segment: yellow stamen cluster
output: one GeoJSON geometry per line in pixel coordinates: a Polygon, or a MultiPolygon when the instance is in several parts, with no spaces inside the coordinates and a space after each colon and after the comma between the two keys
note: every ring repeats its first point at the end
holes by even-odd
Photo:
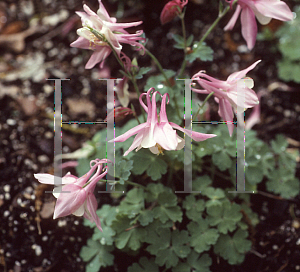
{"type": "Polygon", "coordinates": [[[163,149],[157,142],[155,146],[158,148],[158,152],[157,155],[161,154],[164,155],[163,151],[165,150],[163,149]]]}

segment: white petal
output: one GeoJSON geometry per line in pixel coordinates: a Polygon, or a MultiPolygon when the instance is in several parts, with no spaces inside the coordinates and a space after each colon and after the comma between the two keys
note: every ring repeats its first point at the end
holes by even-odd
{"type": "Polygon", "coordinates": [[[258,12],[254,10],[255,15],[260,24],[264,25],[268,24],[271,20],[273,18],[267,17],[258,12]]]}
{"type": "Polygon", "coordinates": [[[185,145],[185,140],[179,136],[177,135],[178,142],[178,146],[177,144],[176,150],[181,150],[185,145]]]}
{"type": "Polygon", "coordinates": [[[158,147],[156,146],[151,147],[149,148],[152,153],[154,154],[158,154],[159,152],[158,147]]]}
{"type": "Polygon", "coordinates": [[[85,211],[85,203],[83,204],[79,207],[80,208],[76,210],[73,214],[73,215],[78,216],[83,216],[83,215],[85,211]]]}
{"type": "Polygon", "coordinates": [[[77,30],[77,34],[82,37],[88,40],[92,41],[97,40],[94,34],[90,32],[91,31],[87,28],[81,28],[77,30]]]}
{"type": "Polygon", "coordinates": [[[237,83],[237,87],[243,88],[247,87],[251,89],[254,87],[254,82],[252,78],[247,77],[245,78],[244,78],[238,81],[237,83]]]}
{"type": "Polygon", "coordinates": [[[58,198],[59,196],[62,191],[63,186],[58,186],[53,189],[53,194],[55,198],[58,198]]]}

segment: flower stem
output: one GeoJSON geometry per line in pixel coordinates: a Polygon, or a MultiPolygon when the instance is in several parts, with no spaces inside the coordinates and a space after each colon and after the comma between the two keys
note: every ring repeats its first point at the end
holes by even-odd
{"type": "Polygon", "coordinates": [[[166,80],[167,83],[170,88],[172,85],[170,81],[164,71],[160,63],[154,55],[147,49],[145,49],[145,51],[151,58],[155,63],[162,74],[166,80]]]}
{"type": "Polygon", "coordinates": [[[187,48],[186,31],[184,18],[185,12],[184,12],[179,16],[181,20],[182,30],[183,37],[184,43],[184,59],[181,66],[179,76],[177,77],[181,78],[183,73],[186,66],[186,62],[187,48]]]}
{"type": "Polygon", "coordinates": [[[140,184],[127,180],[126,182],[125,180],[125,183],[130,184],[130,185],[139,187],[147,191],[148,191],[150,190],[146,187],[140,184]]]}
{"type": "MultiPolygon", "coordinates": [[[[136,80],[134,76],[131,76],[130,80],[132,81],[134,88],[138,96],[139,98],[140,96],[140,92],[137,85],[136,80]]],[[[143,110],[141,105],[140,104],[141,114],[142,112],[144,122],[146,122],[146,119],[145,114],[143,110]]]]}
{"type": "Polygon", "coordinates": [[[203,109],[203,108],[207,102],[210,97],[215,93],[213,92],[211,92],[205,99],[202,104],[203,105],[199,106],[199,108],[193,118],[193,121],[195,121],[195,118],[196,120],[198,113],[199,115],[200,110],[203,109]]]}
{"type": "Polygon", "coordinates": [[[228,7],[225,7],[222,11],[220,6],[219,10],[219,14],[217,18],[209,28],[203,36],[199,42],[200,44],[204,42],[207,37],[215,27],[218,23],[229,10],[230,8],[230,6],[226,6],[228,7]]]}
{"type": "MultiPolygon", "coordinates": [[[[160,71],[164,77],[168,86],[168,87],[172,88],[172,85],[169,79],[165,73],[161,65],[155,56],[147,49],[145,51],[151,58],[155,63],[160,71]]],[[[175,95],[174,97],[174,100],[175,104],[176,112],[179,118],[181,118],[179,111],[177,100],[175,95]]]]}

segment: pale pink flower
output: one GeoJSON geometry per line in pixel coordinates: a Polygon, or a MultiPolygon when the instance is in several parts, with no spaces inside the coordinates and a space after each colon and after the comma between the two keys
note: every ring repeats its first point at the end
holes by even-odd
{"type": "Polygon", "coordinates": [[[171,0],[165,5],[162,11],[160,16],[160,20],[162,25],[167,23],[171,21],[182,12],[183,7],[188,3],[188,0],[171,0]]]}
{"type": "Polygon", "coordinates": [[[81,17],[83,28],[78,29],[77,33],[80,37],[69,46],[93,50],[94,52],[85,66],[86,69],[90,69],[100,62],[102,68],[104,61],[112,51],[111,46],[120,58],[121,58],[122,43],[129,44],[138,48],[138,50],[143,49],[144,51],[144,46],[138,41],[144,41],[144,38],[140,37],[143,31],[139,31],[134,34],[130,34],[124,29],[131,27],[140,25],[142,21],[127,23],[117,23],[115,17],[110,17],[101,1],[99,0],[99,8],[96,14],[87,5],[83,5],[84,12],[75,12],[81,17]],[[92,28],[100,34],[103,38],[102,41],[91,32],[92,28]]]}
{"type": "Polygon", "coordinates": [[[133,142],[129,149],[124,154],[125,157],[128,153],[135,149],[137,151],[142,148],[149,148],[152,153],[157,154],[161,153],[165,150],[181,150],[184,146],[184,139],[181,138],[173,128],[177,129],[187,134],[188,136],[197,141],[202,141],[217,135],[212,134],[206,134],[190,131],[182,128],[176,124],[169,122],[166,113],[166,98],[169,94],[165,94],[162,99],[161,107],[159,116],[161,117],[158,123],[156,100],[156,94],[160,93],[156,91],[152,94],[152,99],[150,95],[155,88],[150,88],[147,93],[141,94],[139,99],[142,106],[148,114],[146,122],[135,127],[114,139],[108,142],[122,142],[126,140],[130,137],[136,134],[133,142]],[[143,103],[142,98],[145,94],[147,101],[147,106],[143,103]]]}
{"type": "Polygon", "coordinates": [[[242,108],[250,108],[256,106],[259,102],[258,98],[256,94],[252,89],[254,85],[253,79],[249,78],[245,78],[246,74],[256,66],[260,61],[259,60],[247,68],[241,71],[233,73],[228,77],[226,81],[222,81],[209,76],[202,71],[195,74],[192,78],[192,80],[195,80],[205,89],[203,90],[192,88],[192,90],[198,93],[203,93],[208,94],[214,92],[215,99],[219,105],[219,110],[218,112],[221,117],[227,124],[230,136],[232,135],[234,127],[233,120],[233,108],[236,112],[238,106],[242,108]]]}
{"type": "MultiPolygon", "coordinates": [[[[269,23],[272,18],[277,19],[283,21],[288,21],[293,19],[293,14],[289,8],[287,4],[279,0],[238,0],[238,4],[234,14],[224,29],[225,31],[230,30],[233,28],[240,13],[241,13],[241,17],[242,35],[247,42],[247,46],[250,50],[254,47],[256,40],[257,30],[257,26],[255,16],[259,22],[264,25],[269,23]]],[[[230,1],[226,1],[232,4],[235,0],[230,1]]]]}
{"type": "MultiPolygon", "coordinates": [[[[58,186],[53,189],[53,194],[57,199],[54,212],[53,219],[73,214],[77,216],[83,216],[91,221],[96,223],[96,225],[101,232],[102,230],[100,220],[96,213],[97,207],[97,201],[93,193],[93,192],[98,181],[102,179],[106,174],[108,170],[107,165],[104,172],[102,172],[102,164],[110,162],[109,160],[105,159],[100,160],[96,159],[90,162],[90,166],[91,168],[86,174],[79,178],[75,176],[68,173],[62,178],[62,186],[58,186]],[[90,178],[91,174],[96,170],[96,173],[90,178]]],[[[37,173],[39,174],[34,174],[34,177],[40,182],[44,184],[48,184],[55,185],[54,180],[54,176],[50,174],[37,173]]]]}
{"type": "MultiPolygon", "coordinates": [[[[258,104],[254,106],[250,115],[246,121],[245,128],[246,130],[250,130],[253,126],[261,122],[260,114],[261,116],[260,104],[258,104]]],[[[257,95],[259,100],[261,100],[262,92],[258,92],[258,94],[257,95]]]]}

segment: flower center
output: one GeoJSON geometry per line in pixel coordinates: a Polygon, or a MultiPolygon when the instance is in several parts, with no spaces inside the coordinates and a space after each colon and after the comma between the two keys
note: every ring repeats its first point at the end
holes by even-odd
{"type": "Polygon", "coordinates": [[[157,155],[161,154],[164,155],[163,151],[165,150],[163,149],[157,142],[155,146],[158,148],[158,152],[157,155]]]}

